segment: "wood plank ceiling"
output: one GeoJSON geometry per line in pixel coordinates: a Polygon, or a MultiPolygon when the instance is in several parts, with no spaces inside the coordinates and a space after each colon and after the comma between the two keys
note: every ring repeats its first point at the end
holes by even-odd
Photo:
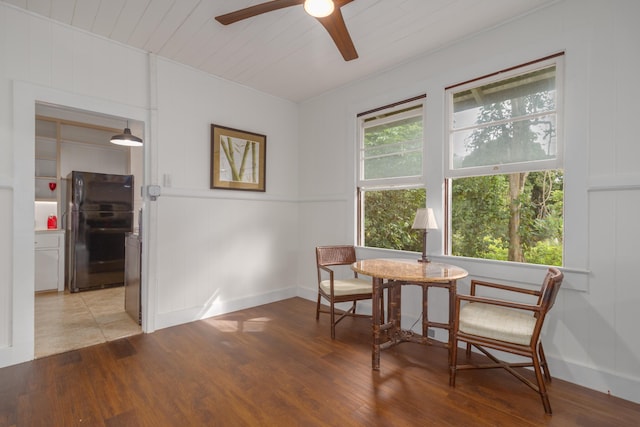
{"type": "Polygon", "coordinates": [[[301,102],[348,83],[390,68],[407,61],[557,1],[553,0],[355,0],[340,9],[359,55],[359,59],[345,62],[326,31],[315,19],[306,14],[301,6],[288,7],[226,26],[220,24],[212,17],[264,2],[261,0],[0,0],[6,3],[52,19],[185,64],[231,81],[295,102],[301,102]]]}

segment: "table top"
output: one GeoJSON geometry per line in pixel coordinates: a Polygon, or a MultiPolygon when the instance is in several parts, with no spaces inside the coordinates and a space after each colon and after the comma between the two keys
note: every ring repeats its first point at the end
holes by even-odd
{"type": "Polygon", "coordinates": [[[434,262],[423,263],[419,262],[415,259],[363,259],[352,264],[351,269],[360,274],[386,279],[417,282],[446,282],[463,278],[469,275],[467,271],[459,267],[449,264],[434,262]]]}

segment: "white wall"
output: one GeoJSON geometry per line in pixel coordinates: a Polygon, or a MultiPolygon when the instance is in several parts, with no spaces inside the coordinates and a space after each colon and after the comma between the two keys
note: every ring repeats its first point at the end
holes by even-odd
{"type": "MultiPolygon", "coordinates": [[[[567,280],[547,323],[544,340],[553,375],[580,384],[640,403],[640,336],[637,332],[637,308],[640,304],[640,284],[634,267],[639,264],[640,214],[640,136],[634,124],[640,91],[637,81],[640,57],[637,45],[640,35],[635,19],[640,15],[640,3],[631,0],[603,1],[567,0],[379,75],[347,86],[304,103],[300,110],[300,192],[304,197],[300,212],[300,224],[314,224],[313,230],[301,226],[299,235],[300,259],[299,294],[313,300],[316,286],[313,247],[320,244],[353,242],[354,236],[356,113],[426,92],[426,183],[429,202],[442,215],[444,116],[444,87],[565,50],[566,75],[565,80],[566,110],[564,135],[566,142],[565,225],[567,280]]],[[[460,264],[469,270],[470,275],[532,283],[542,279],[545,270],[515,266],[509,268],[488,262],[477,263],[443,257],[445,261],[460,264]]],[[[430,309],[436,316],[444,314],[447,303],[443,294],[430,299],[430,309]]],[[[399,256],[395,253],[360,250],[359,256],[399,256]]],[[[402,305],[414,319],[419,314],[419,306],[410,302],[402,305]]],[[[431,249],[442,252],[438,236],[429,240],[431,249]]],[[[462,282],[461,290],[467,289],[468,279],[462,282]]]]}
{"type": "Polygon", "coordinates": [[[297,218],[298,130],[296,105],[226,81],[166,60],[158,59],[158,176],[170,176],[171,187],[162,189],[163,195],[158,199],[157,237],[157,327],[163,327],[285,298],[296,295],[296,270],[297,218]],[[210,190],[211,123],[266,135],[266,192],[210,190]]]}
{"type": "Polygon", "coordinates": [[[165,175],[169,176],[172,187],[163,189],[157,201],[144,200],[145,212],[143,275],[143,329],[147,331],[296,295],[295,270],[297,216],[297,109],[296,105],[155,57],[87,33],[62,25],[0,3],[0,207],[0,367],[32,359],[34,342],[33,225],[35,102],[41,101],[135,120],[145,124],[144,179],[145,184],[161,184],[165,175]],[[266,193],[209,190],[210,128],[211,123],[267,134],[266,193]],[[125,60],[127,67],[112,67],[125,60]]]}

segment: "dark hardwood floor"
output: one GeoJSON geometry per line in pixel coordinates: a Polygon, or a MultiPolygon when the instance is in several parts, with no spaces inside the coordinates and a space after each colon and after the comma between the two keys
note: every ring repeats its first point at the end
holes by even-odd
{"type": "Polygon", "coordinates": [[[382,353],[380,372],[371,371],[371,327],[367,319],[347,319],[337,326],[336,340],[331,340],[327,314],[315,321],[315,304],[299,297],[209,319],[123,339],[0,369],[0,426],[349,426],[607,426],[638,426],[640,422],[640,405],[612,397],[556,379],[549,386],[553,416],[545,415],[539,396],[502,369],[459,372],[455,389],[448,386],[447,354],[445,349],[405,343],[382,353]]]}

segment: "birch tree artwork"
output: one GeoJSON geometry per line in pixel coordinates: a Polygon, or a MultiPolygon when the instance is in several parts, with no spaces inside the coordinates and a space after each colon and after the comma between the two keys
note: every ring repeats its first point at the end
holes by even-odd
{"type": "Polygon", "coordinates": [[[211,189],[221,189],[258,191],[262,192],[266,191],[266,135],[241,130],[212,124],[211,129],[211,189]]]}
{"type": "Polygon", "coordinates": [[[220,136],[220,150],[224,152],[224,156],[220,156],[220,180],[224,181],[254,183],[258,183],[259,171],[259,145],[257,141],[245,140],[228,136],[220,136]]]}

